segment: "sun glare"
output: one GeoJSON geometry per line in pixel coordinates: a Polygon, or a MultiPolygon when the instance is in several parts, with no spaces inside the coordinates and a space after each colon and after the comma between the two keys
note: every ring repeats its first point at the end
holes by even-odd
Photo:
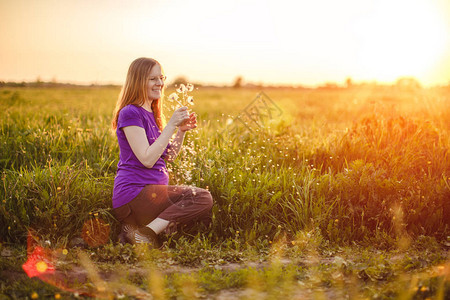
{"type": "Polygon", "coordinates": [[[445,53],[446,42],[445,38],[449,33],[446,26],[439,13],[438,8],[425,1],[417,0],[413,1],[380,1],[369,16],[359,21],[356,25],[361,42],[359,52],[358,62],[361,68],[360,72],[364,76],[374,77],[381,81],[391,81],[400,76],[422,76],[431,73],[445,53]]]}
{"type": "Polygon", "coordinates": [[[205,0],[139,1],[116,2],[92,1],[85,5],[73,0],[61,2],[43,1],[21,1],[0,1],[0,11],[9,12],[0,19],[0,34],[5,36],[0,52],[0,80],[17,81],[41,79],[85,83],[122,83],[129,62],[140,56],[156,57],[162,63],[171,80],[180,75],[201,83],[227,84],[237,76],[242,76],[248,82],[278,84],[320,85],[325,82],[343,82],[348,76],[357,81],[375,81],[390,83],[404,76],[413,76],[425,85],[448,84],[450,73],[450,0],[327,0],[305,1],[277,0],[232,0],[217,2],[205,0]]]}

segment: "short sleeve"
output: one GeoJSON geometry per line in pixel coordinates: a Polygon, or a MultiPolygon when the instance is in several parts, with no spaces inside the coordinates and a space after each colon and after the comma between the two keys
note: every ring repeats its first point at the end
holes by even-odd
{"type": "Polygon", "coordinates": [[[140,114],[139,113],[138,108],[133,105],[128,105],[121,109],[119,113],[118,121],[118,125],[117,128],[121,128],[129,126],[138,126],[144,128],[145,128],[144,125],[143,120],[140,114]]]}

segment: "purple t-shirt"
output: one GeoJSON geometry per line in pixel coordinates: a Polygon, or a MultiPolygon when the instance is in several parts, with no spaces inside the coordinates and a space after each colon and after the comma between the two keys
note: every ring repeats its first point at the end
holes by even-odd
{"type": "Polygon", "coordinates": [[[112,202],[113,208],[119,207],[129,202],[138,195],[145,185],[153,184],[158,185],[168,185],[169,177],[164,159],[167,154],[167,150],[170,146],[170,143],[152,168],[147,168],[137,159],[130,146],[122,128],[128,126],[138,126],[144,128],[146,133],[147,138],[150,145],[160,136],[160,131],[156,124],[153,113],[146,110],[144,108],[133,105],[126,105],[119,113],[117,128],[116,132],[120,150],[120,154],[117,172],[114,183],[113,195],[112,202]]]}

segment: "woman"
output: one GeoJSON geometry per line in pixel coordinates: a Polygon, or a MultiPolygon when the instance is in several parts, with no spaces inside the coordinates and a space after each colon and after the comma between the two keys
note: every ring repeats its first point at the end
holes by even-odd
{"type": "Polygon", "coordinates": [[[112,125],[117,135],[120,151],[120,156],[117,173],[115,178],[112,203],[115,215],[122,224],[121,242],[138,243],[149,243],[156,247],[160,246],[158,236],[162,232],[174,231],[180,225],[189,225],[196,221],[209,223],[211,214],[212,198],[208,191],[200,188],[184,186],[174,186],[168,185],[169,177],[164,159],[171,162],[180,151],[186,132],[197,127],[197,121],[194,113],[189,114],[186,107],[177,108],[166,125],[162,110],[162,102],[165,77],[161,66],[156,60],[148,58],[138,58],[130,65],[126,80],[118,99],[112,125]],[[172,142],[170,141],[176,130],[176,134],[172,142]]]}

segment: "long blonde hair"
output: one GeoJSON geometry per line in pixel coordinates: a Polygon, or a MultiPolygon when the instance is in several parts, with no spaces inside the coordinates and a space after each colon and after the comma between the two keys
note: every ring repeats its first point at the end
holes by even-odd
{"type": "MultiPolygon", "coordinates": [[[[137,59],[132,62],[129,68],[124,86],[122,88],[118,98],[114,112],[112,123],[112,129],[117,129],[118,116],[121,109],[126,106],[132,104],[138,106],[142,106],[148,98],[147,91],[147,84],[149,79],[149,75],[152,69],[155,65],[159,65],[162,68],[158,61],[150,58],[146,58],[142,57],[137,59]]],[[[165,119],[162,113],[162,100],[163,96],[159,99],[152,101],[151,108],[153,112],[157,126],[162,131],[165,124],[165,119]]]]}

